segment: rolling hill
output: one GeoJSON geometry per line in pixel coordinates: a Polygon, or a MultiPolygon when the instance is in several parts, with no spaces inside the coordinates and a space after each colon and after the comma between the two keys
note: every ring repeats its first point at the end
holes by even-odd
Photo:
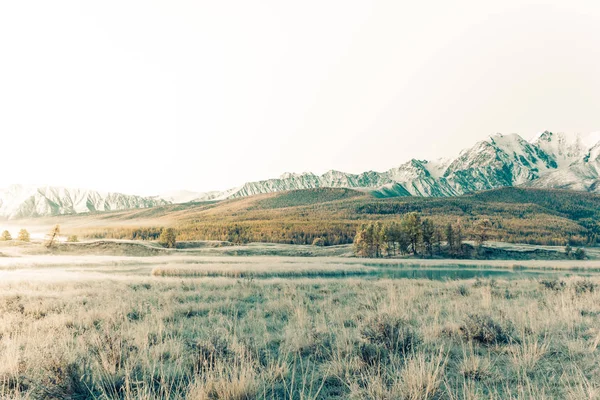
{"type": "Polygon", "coordinates": [[[28,226],[42,231],[56,223],[61,224],[64,233],[73,233],[89,238],[157,239],[163,226],[175,227],[178,233],[178,240],[221,240],[237,242],[261,242],[309,244],[317,237],[323,237],[327,245],[350,243],[358,226],[368,221],[392,221],[409,212],[419,212],[423,217],[431,218],[437,226],[460,222],[468,237],[475,222],[485,217],[492,221],[491,235],[494,240],[524,243],[562,245],[568,240],[577,245],[595,245],[600,235],[600,195],[582,192],[526,188],[504,188],[453,197],[410,197],[376,198],[367,193],[343,188],[322,188],[271,193],[216,202],[172,204],[145,209],[14,221],[15,226],[28,226]]]}

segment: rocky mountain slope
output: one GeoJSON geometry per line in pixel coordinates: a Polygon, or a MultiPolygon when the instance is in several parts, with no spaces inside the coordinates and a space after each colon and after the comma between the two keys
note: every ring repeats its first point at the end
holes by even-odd
{"type": "Polygon", "coordinates": [[[166,200],[155,197],[145,197],[115,193],[102,193],[97,191],[80,189],[71,189],[59,187],[41,187],[13,185],[5,189],[0,189],[0,217],[10,219],[89,212],[121,210],[136,208],[145,208],[168,204],[166,200]]]}
{"type": "Polygon", "coordinates": [[[600,134],[583,135],[556,133],[546,131],[529,141],[516,134],[495,134],[462,151],[455,159],[430,161],[413,159],[397,167],[384,172],[369,171],[359,174],[351,174],[333,170],[321,175],[306,172],[301,174],[287,173],[278,178],[246,183],[240,187],[221,192],[199,193],[194,201],[219,200],[287,190],[327,187],[341,187],[367,190],[379,197],[402,196],[454,196],[476,191],[508,186],[527,185],[544,188],[565,188],[596,192],[600,192],[599,174],[600,170],[600,134]]]}
{"type": "Polygon", "coordinates": [[[591,148],[583,152],[583,157],[579,156],[575,161],[571,163],[565,168],[560,168],[533,181],[527,183],[527,186],[542,188],[557,188],[591,192],[594,193],[600,193],[600,141],[591,148]]]}

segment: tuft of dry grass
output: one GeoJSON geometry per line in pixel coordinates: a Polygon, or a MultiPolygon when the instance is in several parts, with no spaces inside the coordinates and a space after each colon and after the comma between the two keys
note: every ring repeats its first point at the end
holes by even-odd
{"type": "Polygon", "coordinates": [[[463,355],[462,359],[459,363],[461,373],[465,378],[465,379],[477,381],[483,381],[492,375],[491,368],[490,353],[488,352],[486,357],[483,357],[476,353],[472,342],[470,342],[463,346],[463,355]]]}
{"type": "Polygon", "coordinates": [[[424,353],[416,353],[407,360],[401,374],[401,379],[403,391],[403,398],[410,400],[426,400],[435,398],[439,391],[445,372],[445,368],[447,361],[447,357],[441,348],[438,354],[429,359],[428,355],[424,353]]]}
{"type": "Polygon", "coordinates": [[[540,360],[547,354],[550,344],[546,337],[541,339],[530,335],[523,334],[524,339],[518,344],[512,345],[506,350],[511,354],[513,363],[525,372],[530,372],[534,370],[540,360]]]}

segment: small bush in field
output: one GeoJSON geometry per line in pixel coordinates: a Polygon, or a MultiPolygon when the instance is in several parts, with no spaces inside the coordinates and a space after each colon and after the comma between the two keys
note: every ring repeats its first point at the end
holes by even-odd
{"type": "Polygon", "coordinates": [[[475,282],[473,285],[474,288],[485,287],[483,286],[488,286],[491,288],[498,288],[498,283],[495,278],[487,279],[482,279],[478,277],[477,277],[475,282]]]}
{"type": "Polygon", "coordinates": [[[470,293],[469,288],[465,285],[460,285],[457,289],[457,293],[462,296],[468,296],[470,293]]]}
{"type": "Polygon", "coordinates": [[[579,248],[575,251],[574,255],[577,260],[583,260],[586,258],[586,254],[584,249],[580,248],[579,248]]]}
{"type": "Polygon", "coordinates": [[[317,246],[321,247],[325,246],[325,241],[322,237],[318,237],[316,238],[315,238],[312,244],[313,246],[317,246]]]}
{"type": "Polygon", "coordinates": [[[508,344],[514,341],[513,335],[514,329],[512,324],[499,322],[490,316],[477,314],[475,315],[470,315],[465,322],[460,328],[460,330],[465,338],[485,345],[502,344],[508,344]]]}
{"type": "Polygon", "coordinates": [[[361,332],[362,337],[371,343],[383,346],[387,350],[398,353],[406,353],[412,351],[420,342],[420,337],[414,328],[405,320],[401,318],[388,315],[380,315],[373,320],[369,320],[361,332]]]}
{"type": "Polygon", "coordinates": [[[561,291],[565,289],[566,287],[566,282],[556,279],[546,279],[538,281],[540,282],[538,283],[545,288],[550,290],[557,291],[561,291]]]}
{"type": "Polygon", "coordinates": [[[79,242],[77,235],[70,235],[67,240],[67,242],[73,243],[78,242],[79,242]]]}
{"type": "Polygon", "coordinates": [[[575,282],[573,286],[576,293],[578,294],[591,293],[595,291],[597,289],[598,285],[588,279],[586,279],[575,282]]]}
{"type": "Polygon", "coordinates": [[[370,366],[378,365],[383,360],[388,357],[388,351],[385,347],[369,342],[364,342],[359,345],[358,351],[360,359],[366,364],[370,366]]]}

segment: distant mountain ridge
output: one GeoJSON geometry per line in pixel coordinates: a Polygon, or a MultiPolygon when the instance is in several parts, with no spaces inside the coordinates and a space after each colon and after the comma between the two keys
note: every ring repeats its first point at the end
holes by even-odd
{"type": "Polygon", "coordinates": [[[517,134],[495,134],[462,151],[456,158],[431,161],[413,159],[397,167],[384,172],[367,171],[357,175],[331,170],[320,176],[309,172],[299,173],[285,173],[278,178],[246,183],[239,187],[220,192],[199,193],[194,201],[221,200],[287,190],[327,187],[351,188],[368,191],[379,197],[402,196],[454,196],[476,191],[508,186],[528,185],[543,188],[563,188],[600,193],[600,133],[585,135],[545,132],[528,141],[517,134]]]}
{"type": "Polygon", "coordinates": [[[0,191],[0,218],[19,218],[87,212],[119,210],[131,208],[145,208],[174,203],[226,200],[266,193],[327,187],[356,189],[370,193],[376,197],[414,196],[437,197],[455,196],[477,191],[509,186],[528,186],[540,188],[558,188],[600,193],[600,132],[587,135],[556,133],[544,131],[531,140],[526,140],[517,134],[495,134],[462,151],[456,158],[431,161],[412,159],[396,167],[383,172],[368,171],[358,174],[352,174],[331,170],[319,176],[310,172],[282,174],[279,178],[250,182],[228,190],[200,193],[185,191],[172,192],[157,196],[146,197],[114,193],[102,193],[90,190],[49,187],[27,187],[16,185],[0,191]]]}
{"type": "Polygon", "coordinates": [[[0,190],[0,217],[11,219],[92,212],[120,210],[138,208],[147,208],[170,203],[162,198],[154,197],[146,197],[116,193],[104,193],[92,190],[45,186],[41,187],[17,185],[12,185],[7,188],[0,190]]]}

